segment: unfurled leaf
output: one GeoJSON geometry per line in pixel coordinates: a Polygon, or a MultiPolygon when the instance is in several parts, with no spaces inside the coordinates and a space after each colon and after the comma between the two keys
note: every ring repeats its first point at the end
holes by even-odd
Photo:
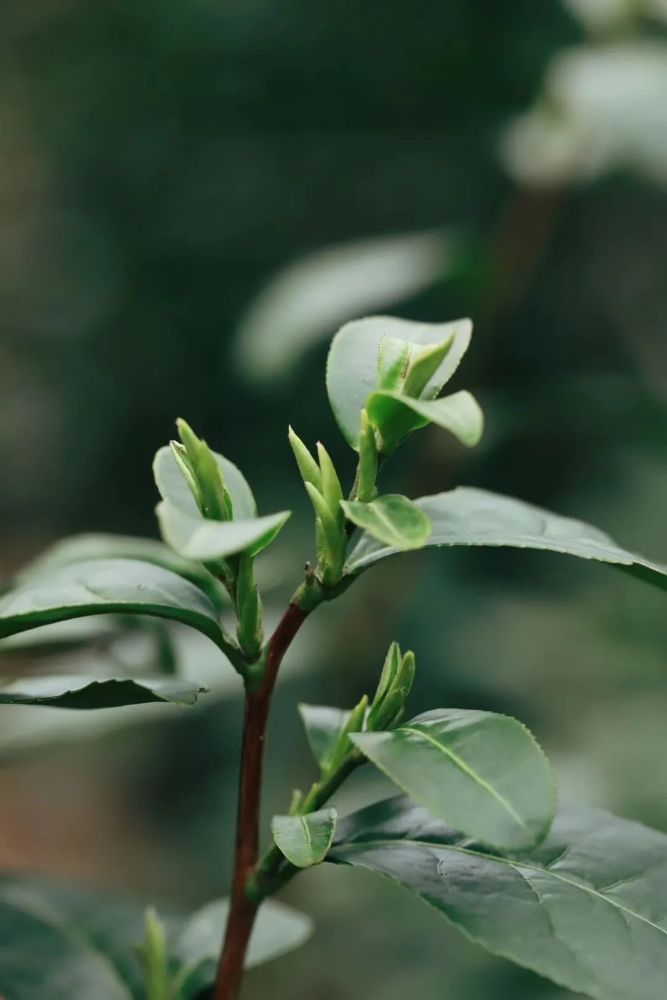
{"type": "Polygon", "coordinates": [[[301,354],[321,339],[329,336],[343,323],[370,311],[388,307],[405,299],[427,286],[451,269],[453,260],[453,242],[445,232],[417,232],[357,240],[317,250],[289,265],[276,276],[251,306],[242,320],[238,332],[238,353],[243,369],[255,378],[275,378],[287,373],[301,354]]]}
{"type": "Polygon", "coordinates": [[[304,815],[284,816],[274,816],[271,822],[271,828],[275,842],[282,853],[293,866],[300,868],[305,868],[321,863],[324,859],[333,841],[338,813],[334,808],[327,808],[304,815]]]}
{"type": "MultiPolygon", "coordinates": [[[[431,520],[432,532],[426,544],[430,546],[483,546],[525,548],[551,551],[612,564],[667,590],[667,566],[653,562],[620,547],[606,534],[589,524],[555,514],[515,499],[478,489],[460,487],[452,491],[418,499],[414,504],[431,520]]],[[[356,574],[382,559],[400,551],[397,547],[381,542],[369,533],[364,533],[351,553],[344,568],[347,574],[356,574]]]]}
{"type": "Polygon", "coordinates": [[[369,396],[379,388],[378,366],[383,337],[420,346],[441,344],[451,337],[451,345],[444,359],[428,382],[422,395],[426,399],[433,399],[453,375],[469,345],[472,327],[469,319],[443,324],[423,324],[390,317],[370,317],[347,324],[340,329],[332,341],[327,366],[327,389],[331,406],[342,433],[353,448],[358,449],[361,410],[365,407],[369,396]]]}
{"type": "Polygon", "coordinates": [[[271,515],[244,520],[218,521],[207,519],[198,514],[188,514],[182,509],[168,502],[162,501],[156,510],[163,536],[169,545],[185,557],[206,562],[244,552],[254,555],[271,543],[283,527],[290,515],[287,511],[271,515]]]}
{"type": "Polygon", "coordinates": [[[123,634],[122,624],[126,619],[111,615],[100,615],[42,626],[0,640],[0,654],[11,654],[13,658],[24,654],[31,658],[40,655],[46,656],[62,653],[67,653],[98,645],[105,647],[123,634]]]}
{"type": "MultiPolygon", "coordinates": [[[[153,465],[154,478],[159,492],[163,500],[191,515],[201,517],[201,513],[190,488],[170,448],[166,446],[158,450],[153,465]]],[[[234,520],[248,520],[257,517],[257,506],[251,490],[244,476],[234,464],[217,453],[213,453],[220,467],[226,489],[232,501],[234,520]]]]}
{"type": "Polygon", "coordinates": [[[74,709],[102,709],[156,702],[179,703],[185,705],[194,705],[202,688],[190,682],[170,677],[99,678],[76,675],[47,675],[9,680],[0,677],[0,704],[27,705],[38,705],[74,709]]]}
{"type": "Polygon", "coordinates": [[[414,399],[396,392],[379,391],[372,394],[367,403],[369,418],[378,429],[381,439],[381,453],[390,455],[407,434],[431,423],[449,431],[464,445],[472,448],[479,442],[483,429],[483,417],[481,409],[473,396],[465,390],[454,394],[433,400],[414,399]]]}
{"type": "Polygon", "coordinates": [[[194,627],[220,645],[222,634],[216,611],[207,596],[190,582],[171,572],[151,564],[132,560],[113,559],[109,560],[93,560],[67,566],[32,578],[0,597],[0,637],[10,636],[37,626],[104,613],[122,613],[141,614],[172,619],[194,627]]]}
{"type": "Polygon", "coordinates": [[[229,605],[229,599],[221,583],[199,563],[182,557],[167,545],[157,540],[110,534],[91,533],[73,536],[53,545],[35,560],[23,568],[16,579],[19,584],[40,574],[73,564],[91,560],[108,559],[128,559],[151,563],[173,572],[189,580],[206,593],[217,608],[229,605]]]}
{"type": "Polygon", "coordinates": [[[348,519],[378,540],[397,549],[403,550],[419,548],[426,544],[431,533],[431,525],[427,516],[409,499],[400,495],[387,495],[376,498],[369,503],[364,503],[357,501],[343,501],[341,505],[348,519]]]}
{"type": "Polygon", "coordinates": [[[351,737],[353,744],[416,802],[426,808],[434,818],[442,820],[460,832],[492,846],[507,849],[523,849],[534,846],[547,834],[555,809],[555,783],[548,761],[529,731],[515,719],[487,712],[437,709],[423,714],[387,732],[359,733],[351,737]]]}
{"type": "MultiPolygon", "coordinates": [[[[193,914],[184,925],[174,945],[174,956],[179,966],[176,976],[180,1000],[192,1000],[213,984],[229,909],[228,900],[219,900],[208,904],[193,914]]],[[[279,957],[303,944],[312,934],[312,923],[308,917],[279,902],[266,900],[259,911],[246,957],[246,967],[251,967],[279,957]]]]}
{"type": "Polygon", "coordinates": [[[506,857],[477,846],[402,797],[381,802],[341,820],[329,860],[376,872],[410,889],[444,915],[455,926],[490,951],[530,969],[575,992],[603,1000],[664,1000],[667,977],[667,835],[596,809],[562,804],[547,840],[536,850],[518,856],[506,857]]]}
{"type": "Polygon", "coordinates": [[[349,711],[327,706],[319,706],[300,704],[299,709],[310,747],[317,762],[322,769],[326,769],[327,765],[350,716],[349,711]]]}

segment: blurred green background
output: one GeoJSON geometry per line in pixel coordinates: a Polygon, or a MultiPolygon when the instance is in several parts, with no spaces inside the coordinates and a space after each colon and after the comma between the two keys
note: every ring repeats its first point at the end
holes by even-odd
{"type": "MultiPolygon", "coordinates": [[[[516,0],[312,4],[301,0],[145,0],[4,0],[0,14],[0,569],[5,577],[62,535],[97,529],[156,536],[151,460],[180,414],[247,473],[264,512],[290,506],[296,514],[263,563],[268,614],[276,614],[312,550],[308,510],[285,438],[289,422],[309,444],[321,437],[347,476],[354,465],[329,413],[323,386],[326,341],[343,320],[375,311],[435,322],[471,314],[476,337],[456,384],[474,390],[486,411],[488,433],[471,454],[441,434],[422,433],[388,470],[387,485],[418,495],[463,483],[499,490],[599,524],[629,547],[667,560],[667,4],[662,0],[516,0]]],[[[415,649],[419,661],[413,707],[470,706],[512,712],[531,726],[555,761],[563,793],[667,829],[665,598],[615,571],[550,555],[479,551],[415,555],[369,575],[341,601],[309,622],[278,692],[269,753],[266,817],[283,808],[293,784],[309,782],[313,771],[294,707],[299,700],[348,705],[372,688],[390,638],[415,649]]],[[[241,698],[231,670],[190,637],[182,652],[191,673],[221,678],[199,708],[174,712],[155,706],[76,718],[59,710],[3,709],[0,713],[0,863],[189,906],[225,891],[229,866],[241,698]]],[[[309,947],[250,975],[247,997],[398,1000],[418,991],[422,1000],[558,999],[570,995],[471,946],[420,903],[390,885],[326,866],[296,881],[286,898],[315,916],[318,930],[309,947]]],[[[342,809],[392,792],[378,777],[362,772],[339,797],[342,809]]],[[[6,661],[8,670],[80,668],[83,656],[110,670],[110,652],[96,650],[46,662],[6,661]]]]}

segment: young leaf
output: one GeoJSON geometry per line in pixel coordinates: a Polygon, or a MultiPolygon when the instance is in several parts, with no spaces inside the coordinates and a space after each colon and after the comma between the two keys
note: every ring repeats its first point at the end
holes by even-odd
{"type": "Polygon", "coordinates": [[[341,505],[346,517],[356,525],[386,545],[401,550],[420,548],[426,544],[431,533],[431,524],[428,518],[414,503],[404,496],[391,494],[379,497],[369,503],[364,503],[357,501],[342,501],[341,505]]]}
{"type": "Polygon", "coordinates": [[[469,937],[491,951],[575,991],[602,1000],[663,1000],[667,978],[667,835],[596,809],[562,804],[547,840],[536,850],[518,857],[503,857],[472,844],[404,798],[394,798],[362,810],[339,822],[336,843],[326,859],[379,873],[415,892],[469,937]]]}
{"type": "Polygon", "coordinates": [[[153,539],[98,533],[91,533],[72,536],[56,543],[20,571],[15,582],[22,583],[28,579],[61,567],[90,560],[109,559],[130,559],[154,564],[179,575],[190,581],[206,593],[216,607],[221,608],[229,605],[229,599],[222,585],[201,563],[183,558],[165,543],[153,539]]]}
{"type": "Polygon", "coordinates": [[[182,556],[206,562],[244,552],[254,556],[271,543],[280,531],[290,516],[290,511],[245,520],[221,521],[207,519],[198,514],[191,515],[168,501],[164,501],[157,505],[156,511],[161,531],[166,542],[182,556]]]}
{"type": "Polygon", "coordinates": [[[290,863],[299,868],[306,868],[322,862],[331,846],[335,832],[337,813],[334,808],[326,808],[306,815],[282,816],[274,816],[271,822],[271,828],[275,842],[282,853],[290,863]]]}
{"type": "Polygon", "coordinates": [[[63,567],[32,578],[0,597],[0,637],[10,636],[37,626],[104,613],[143,614],[176,620],[196,628],[221,646],[223,637],[216,610],[205,594],[180,576],[151,564],[132,560],[114,559],[110,560],[92,560],[63,567]]]}
{"type": "Polygon", "coordinates": [[[349,711],[331,707],[300,704],[298,708],[302,719],[308,741],[314,757],[321,769],[325,770],[338,741],[339,737],[346,725],[350,715],[349,711]]]}
{"type": "MultiPolygon", "coordinates": [[[[169,446],[163,446],[156,454],[153,466],[155,482],[162,499],[179,508],[189,515],[201,517],[201,513],[189,486],[169,446]]],[[[254,519],[257,515],[257,506],[251,490],[244,476],[234,464],[217,453],[213,453],[222,473],[223,480],[232,502],[234,519],[239,520],[254,519]]]]}
{"type": "Polygon", "coordinates": [[[514,719],[486,712],[458,710],[436,710],[422,714],[389,732],[366,732],[351,736],[352,741],[375,765],[436,818],[444,821],[460,832],[495,847],[517,850],[535,846],[547,833],[555,811],[555,784],[547,759],[528,730],[514,719]]]}
{"type": "MultiPolygon", "coordinates": [[[[605,533],[583,522],[560,516],[518,500],[478,489],[460,487],[452,491],[419,499],[414,504],[431,520],[432,532],[426,544],[430,546],[484,546],[541,549],[596,560],[615,565],[662,588],[667,590],[667,566],[653,562],[620,547],[605,533]]],[[[348,558],[345,568],[347,574],[356,574],[378,561],[399,551],[398,547],[381,542],[367,532],[360,539],[348,558]]]]}
{"type": "Polygon", "coordinates": [[[413,399],[397,392],[375,391],[366,402],[370,420],[378,429],[381,439],[381,452],[386,455],[391,454],[407,434],[431,423],[451,432],[460,442],[468,447],[474,447],[480,440],[483,429],[483,415],[478,403],[466,390],[434,400],[413,399]]]}
{"type": "Polygon", "coordinates": [[[327,364],[327,390],[334,415],[345,438],[353,448],[358,449],[360,412],[365,407],[367,399],[378,387],[378,365],[380,346],[384,337],[426,346],[441,343],[453,336],[452,344],[443,361],[425,388],[424,394],[428,399],[436,396],[454,373],[469,345],[472,328],[469,319],[443,324],[424,324],[382,316],[363,319],[346,324],[338,332],[332,341],[327,364]]]}
{"type": "Polygon", "coordinates": [[[195,705],[199,694],[205,689],[190,682],[170,677],[97,678],[78,675],[47,675],[36,677],[26,677],[9,681],[0,677],[0,704],[37,705],[75,709],[101,709],[156,702],[178,703],[185,705],[195,705]]]}
{"type": "MultiPolygon", "coordinates": [[[[228,900],[219,900],[207,904],[188,919],[174,945],[174,956],[179,966],[176,976],[179,1000],[194,1000],[215,981],[215,974],[229,909],[228,900]]],[[[266,900],[260,910],[253,931],[246,959],[246,967],[251,967],[279,957],[303,944],[312,934],[312,923],[308,917],[279,902],[266,900]]]]}
{"type": "Polygon", "coordinates": [[[148,907],[145,912],[145,933],[143,943],[138,947],[144,970],[146,989],[146,1000],[172,1000],[172,995],[170,980],[168,950],[166,930],[164,924],[153,907],[148,907]]]}

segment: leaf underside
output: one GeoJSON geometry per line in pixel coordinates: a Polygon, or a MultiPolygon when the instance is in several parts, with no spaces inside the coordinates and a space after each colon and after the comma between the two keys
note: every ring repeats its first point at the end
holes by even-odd
{"type": "Polygon", "coordinates": [[[327,808],[306,815],[284,816],[274,816],[271,825],[274,840],[281,851],[290,863],[299,868],[307,868],[323,861],[331,845],[335,831],[337,816],[336,809],[327,808]]]}
{"type": "Polygon", "coordinates": [[[404,496],[389,494],[367,503],[356,501],[342,501],[341,505],[347,518],[377,539],[400,550],[405,550],[424,547],[431,533],[431,525],[429,519],[414,503],[404,496]]]}
{"type": "Polygon", "coordinates": [[[131,678],[103,678],[74,675],[57,675],[55,676],[25,677],[7,682],[0,679],[0,704],[26,705],[54,707],[73,709],[101,709],[159,702],[194,705],[204,689],[187,681],[169,677],[131,678]]]}
{"type": "Polygon", "coordinates": [[[664,1000],[667,977],[667,835],[597,809],[562,804],[550,833],[539,849],[512,857],[497,855],[466,840],[404,797],[378,803],[341,821],[329,860],[373,871],[394,880],[425,900],[468,936],[488,949],[575,991],[603,1000],[664,1000]]]}

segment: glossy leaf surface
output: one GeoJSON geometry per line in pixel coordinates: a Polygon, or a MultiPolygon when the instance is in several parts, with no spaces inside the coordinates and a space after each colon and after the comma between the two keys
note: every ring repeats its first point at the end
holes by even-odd
{"type": "Polygon", "coordinates": [[[379,873],[417,894],[468,936],[488,949],[559,983],[569,989],[602,1000],[663,1000],[667,977],[667,835],[602,810],[562,804],[548,838],[536,851],[512,857],[502,856],[476,846],[403,797],[375,804],[341,821],[330,860],[379,873]]]}
{"type": "Polygon", "coordinates": [[[380,316],[371,317],[346,324],[338,331],[331,344],[327,366],[327,389],[331,406],[342,433],[353,448],[357,448],[360,425],[360,414],[368,398],[378,387],[378,360],[381,342],[386,337],[423,346],[441,343],[450,335],[453,339],[448,353],[422,394],[423,398],[434,398],[454,373],[469,345],[472,329],[470,321],[466,319],[444,324],[426,324],[380,316]]]}
{"type": "Polygon", "coordinates": [[[109,612],[143,614],[173,619],[195,627],[219,644],[222,636],[215,609],[205,594],[188,581],[165,569],[139,561],[115,559],[111,560],[92,560],[41,574],[0,597],[0,637],[12,635],[40,625],[109,612]]]}
{"type": "Polygon", "coordinates": [[[343,501],[341,505],[347,518],[359,527],[380,541],[399,550],[421,548],[426,544],[431,532],[431,524],[427,516],[409,499],[400,495],[385,495],[366,503],[355,501],[343,501]]]}
{"type": "Polygon", "coordinates": [[[469,836],[497,847],[516,849],[531,847],[546,836],[555,811],[555,784],[548,761],[529,731],[515,719],[487,712],[448,709],[427,712],[389,731],[360,733],[351,736],[352,741],[372,762],[432,815],[469,836]]]}
{"type": "MultiPolygon", "coordinates": [[[[415,503],[431,520],[433,530],[427,546],[483,546],[525,548],[551,551],[613,564],[663,588],[667,588],[667,566],[653,562],[619,546],[605,533],[584,522],[564,517],[515,499],[475,488],[460,487],[452,491],[418,499],[415,503]]],[[[379,541],[370,534],[363,534],[351,553],[345,566],[346,573],[356,573],[400,550],[379,541]]]]}
{"type": "Polygon", "coordinates": [[[129,678],[103,678],[74,675],[54,675],[50,676],[26,677],[6,682],[0,677],[0,704],[35,705],[75,709],[100,709],[158,702],[176,703],[186,705],[194,705],[203,689],[190,682],[171,677],[129,678]]]}
{"type": "Polygon", "coordinates": [[[327,808],[304,815],[286,816],[274,816],[271,823],[271,828],[275,842],[282,853],[290,863],[299,868],[305,868],[321,863],[324,859],[332,843],[336,827],[337,813],[334,808],[327,808]]]}

